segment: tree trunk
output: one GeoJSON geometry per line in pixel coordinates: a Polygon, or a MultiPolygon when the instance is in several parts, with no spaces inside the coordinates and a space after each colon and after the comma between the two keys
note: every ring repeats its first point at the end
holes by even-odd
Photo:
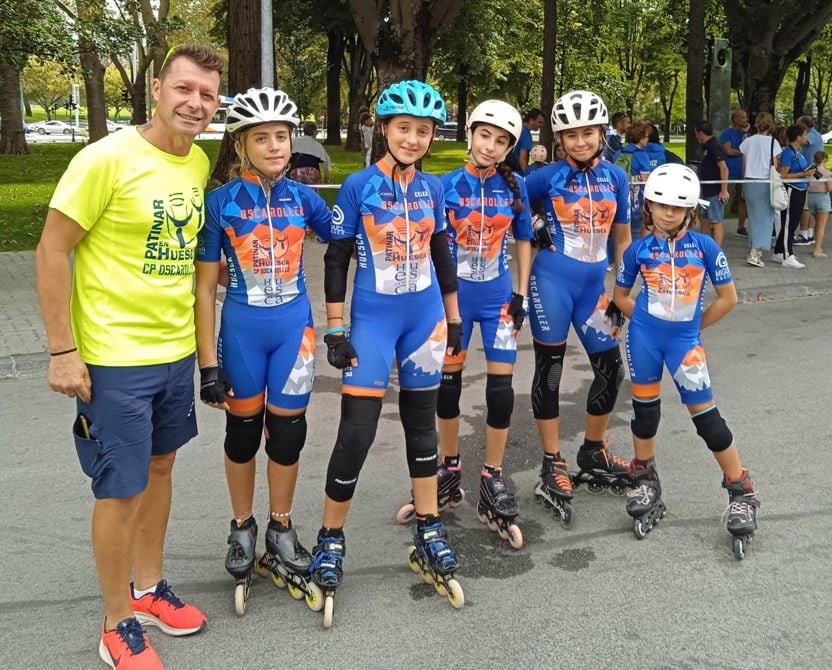
{"type": "MultiPolygon", "coordinates": [[[[228,13],[228,35],[227,42],[229,51],[228,72],[229,93],[233,95],[261,85],[260,0],[236,0],[229,2],[228,13]]],[[[230,136],[227,132],[223,137],[217,162],[211,176],[211,183],[225,183],[228,179],[229,168],[237,161],[237,155],[230,136]]]]}
{"type": "MultiPolygon", "coordinates": [[[[541,93],[541,107],[546,119],[550,118],[555,99],[554,94],[557,35],[557,0],[544,0],[543,54],[541,93]]],[[[546,121],[540,129],[540,143],[545,146],[549,157],[554,157],[552,152],[554,136],[550,124],[546,121]]]]}
{"type": "Polygon", "coordinates": [[[0,82],[2,86],[0,96],[0,115],[2,115],[2,122],[0,122],[0,154],[12,155],[29,154],[30,150],[25,138],[23,127],[23,118],[21,114],[20,71],[16,68],[3,62],[0,66],[0,82]]]}
{"type": "Polygon", "coordinates": [[[459,79],[457,91],[457,126],[456,141],[461,142],[467,142],[466,126],[469,88],[468,75],[468,66],[465,62],[459,64],[459,79]]]}
{"type": "Polygon", "coordinates": [[[371,58],[362,41],[357,35],[352,35],[346,42],[345,57],[343,61],[344,71],[348,86],[348,119],[346,145],[347,150],[361,151],[361,142],[359,130],[359,117],[362,109],[369,111],[370,101],[368,91],[372,77],[373,68],[371,58]]]}
{"type": "Polygon", "coordinates": [[[793,119],[796,121],[804,112],[808,98],[811,80],[811,67],[812,65],[811,54],[808,54],[805,60],[797,62],[797,75],[793,98],[793,119]]]}
{"type": "Polygon", "coordinates": [[[832,16],[832,4],[827,0],[806,0],[802,2],[772,3],[765,0],[724,0],[723,4],[730,31],[735,69],[739,74],[744,106],[752,120],[756,114],[763,111],[774,113],[776,96],[788,67],[802,55],[819,36],[821,31],[832,16]]]}
{"type": "Polygon", "coordinates": [[[104,76],[105,68],[102,64],[95,41],[89,33],[89,26],[100,24],[105,15],[103,0],[77,0],[76,4],[78,20],[81,26],[78,37],[79,45],[79,57],[86,95],[88,118],[88,130],[90,141],[95,141],[108,135],[106,124],[107,115],[104,94],[104,76]]]}
{"type": "Polygon", "coordinates": [[[695,123],[703,117],[703,90],[705,43],[705,13],[704,0],[690,0],[688,28],[688,44],[686,90],[686,159],[688,163],[701,161],[701,148],[695,136],[695,123]]]}
{"type": "Polygon", "coordinates": [[[341,97],[340,68],[345,46],[343,33],[338,28],[331,28],[327,34],[328,39],[327,60],[327,75],[326,79],[327,93],[327,113],[326,132],[327,136],[324,145],[341,146],[341,97]]]}
{"type": "Polygon", "coordinates": [[[23,102],[24,104],[24,110],[25,114],[28,118],[32,116],[32,110],[31,105],[28,99],[24,98],[23,102]]]}

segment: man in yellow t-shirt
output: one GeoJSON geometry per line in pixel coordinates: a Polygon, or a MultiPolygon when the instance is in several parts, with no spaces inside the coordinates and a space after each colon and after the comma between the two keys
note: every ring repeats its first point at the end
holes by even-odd
{"type": "Polygon", "coordinates": [[[147,639],[142,625],[156,625],[170,635],[186,635],[204,629],[207,620],[197,608],[180,601],[162,577],[162,556],[171,499],[171,473],[177,449],[196,435],[193,380],[195,346],[192,283],[195,238],[204,221],[203,189],[209,173],[209,160],[193,140],[207,126],[217,108],[223,60],[207,47],[189,44],[172,49],[151,88],[157,109],[148,124],[111,135],[81,150],[71,162],[54,192],[36,255],[38,291],[50,348],[49,385],[54,391],[77,398],[78,414],[73,429],[78,456],[96,499],[92,522],[93,545],[106,615],[99,650],[102,660],[119,670],[163,667],[147,639]]]}

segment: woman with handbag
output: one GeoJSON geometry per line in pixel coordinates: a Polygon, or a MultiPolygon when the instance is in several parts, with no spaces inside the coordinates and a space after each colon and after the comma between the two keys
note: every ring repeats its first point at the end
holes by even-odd
{"type": "Polygon", "coordinates": [[[748,264],[757,267],[764,267],[763,254],[771,249],[771,230],[775,215],[775,211],[772,205],[770,185],[770,168],[773,163],[777,166],[777,158],[782,150],[780,144],[770,135],[775,125],[771,114],[763,112],[757,115],[755,120],[756,134],[748,137],[741,143],[739,148],[743,155],[743,176],[748,181],[744,186],[745,195],[748,212],[748,237],[749,253],[746,260],[748,264]]]}
{"type": "Polygon", "coordinates": [[[774,248],[773,261],[780,263],[785,267],[800,269],[806,266],[797,260],[793,253],[793,238],[802,215],[807,193],[808,182],[803,180],[813,174],[816,169],[801,153],[800,147],[808,143],[807,128],[799,123],[788,127],[786,134],[789,143],[780,154],[778,170],[782,179],[797,180],[786,184],[786,190],[789,196],[788,207],[781,212],[781,225],[774,248]]]}

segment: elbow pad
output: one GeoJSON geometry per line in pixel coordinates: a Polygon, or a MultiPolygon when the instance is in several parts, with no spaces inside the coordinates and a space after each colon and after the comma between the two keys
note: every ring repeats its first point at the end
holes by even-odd
{"type": "Polygon", "coordinates": [[[348,269],[354,246],[354,238],[345,238],[347,239],[330,240],[324,257],[325,267],[324,285],[326,302],[333,303],[340,303],[345,302],[346,294],[348,269]]]}
{"type": "Polygon", "coordinates": [[[456,268],[452,257],[450,251],[445,230],[433,235],[430,242],[431,255],[436,272],[438,282],[442,295],[457,292],[458,286],[456,268]]]}

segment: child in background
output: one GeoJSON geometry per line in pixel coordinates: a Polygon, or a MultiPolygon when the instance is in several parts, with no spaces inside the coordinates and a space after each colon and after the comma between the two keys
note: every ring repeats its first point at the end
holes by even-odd
{"type": "Polygon", "coordinates": [[[547,150],[545,146],[541,144],[538,144],[533,147],[530,152],[530,160],[531,162],[525,176],[527,176],[543,166],[547,165],[547,150]]]}

